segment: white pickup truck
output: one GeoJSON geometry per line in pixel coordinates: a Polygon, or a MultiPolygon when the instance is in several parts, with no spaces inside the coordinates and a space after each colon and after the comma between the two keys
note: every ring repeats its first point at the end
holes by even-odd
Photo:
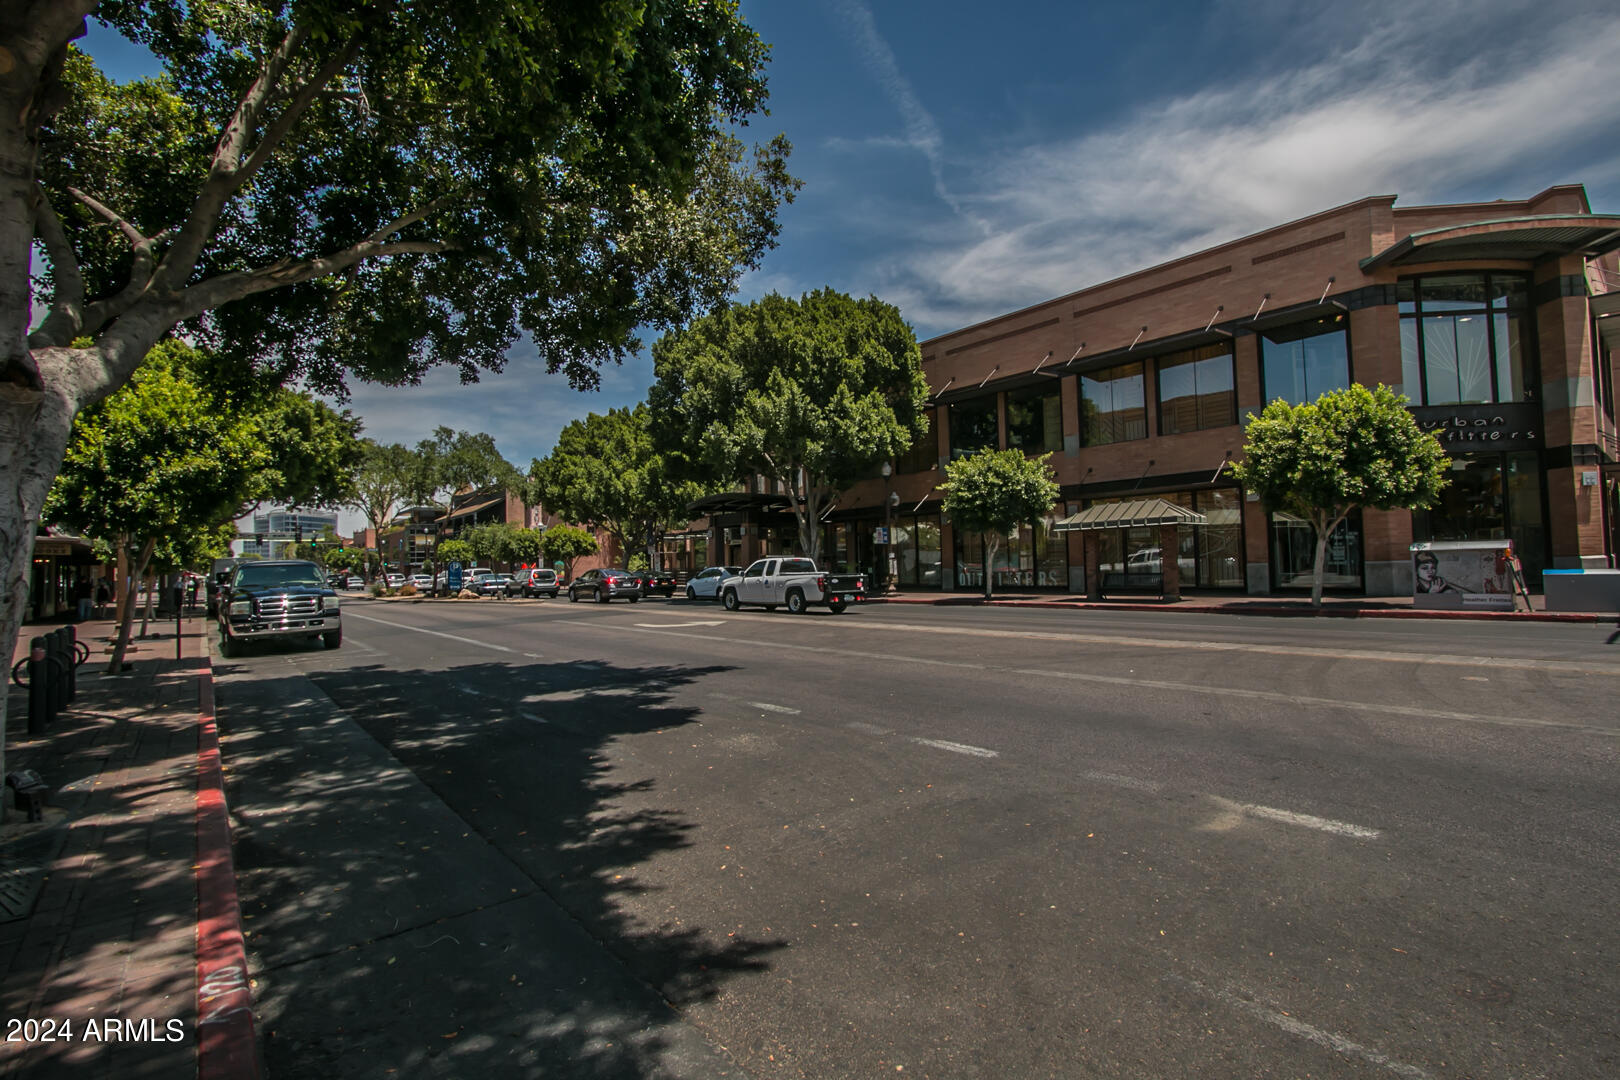
{"type": "Polygon", "coordinates": [[[790,613],[802,614],[812,605],[825,605],[835,614],[842,613],[849,604],[865,602],[867,596],[864,575],[833,575],[820,571],[811,559],[792,557],[770,557],[757,560],[745,569],[741,575],[725,579],[720,585],[720,596],[726,610],[735,611],[744,605],[764,606],[768,611],[784,605],[790,613]]]}

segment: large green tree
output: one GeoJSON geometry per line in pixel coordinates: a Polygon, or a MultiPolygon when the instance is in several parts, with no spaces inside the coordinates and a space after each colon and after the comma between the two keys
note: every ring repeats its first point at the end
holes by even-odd
{"type": "Polygon", "coordinates": [[[565,519],[600,527],[616,539],[627,558],[634,549],[645,553],[651,567],[656,569],[661,539],[679,522],[686,520],[686,506],[705,493],[704,486],[687,477],[684,463],[673,461],[655,445],[649,409],[643,403],[632,409],[612,409],[605,415],[593,413],[564,427],[551,454],[532,462],[530,473],[533,491],[547,511],[565,519]]]}
{"type": "Polygon", "coordinates": [[[897,456],[929,431],[924,409],[927,389],[915,336],[896,308],[873,297],[858,300],[831,290],[820,290],[794,300],[776,294],[696,320],[689,328],[667,334],[653,345],[656,382],[648,394],[661,446],[670,453],[685,453],[717,475],[735,480],[757,473],[783,486],[796,517],[802,551],[819,560],[823,517],[850,486],[872,475],[883,460],[897,456]]]}
{"type": "MultiPolygon", "coordinates": [[[[212,380],[214,359],[172,338],[156,347],[128,385],[78,418],[64,465],[45,508],[49,518],[113,544],[125,557],[128,589],[151,568],[173,569],[193,561],[218,544],[218,533],[248,506],[265,499],[319,503],[322,493],[311,485],[329,471],[341,480],[347,470],[341,464],[357,450],[354,421],[321,405],[279,388],[250,392],[239,386],[222,387],[212,380]],[[319,446],[311,446],[310,432],[323,432],[319,446]]],[[[129,635],[129,605],[111,670],[116,671],[129,635]]]]}
{"type": "Polygon", "coordinates": [[[412,383],[436,363],[456,364],[465,379],[502,366],[509,346],[526,333],[544,365],[582,387],[596,384],[599,366],[634,353],[637,327],[670,328],[721,303],[775,241],[777,208],[797,184],[785,171],[785,141],[748,151],[732,132],[764,105],[766,49],[729,0],[519,0],[497,4],[420,0],[406,5],[360,0],[0,0],[0,477],[0,647],[15,643],[38,516],[69,440],[73,418],[126,383],[150,348],[172,330],[320,390],[341,390],[347,378],[412,383]],[[163,69],[160,77],[122,86],[106,80],[72,45],[92,14],[141,44],[163,69]],[[30,333],[34,302],[47,313],[30,333]]]}
{"type": "Polygon", "coordinates": [[[984,450],[948,463],[943,489],[942,511],[957,531],[980,535],[984,561],[984,598],[992,597],[994,556],[1003,537],[1048,512],[1061,496],[1049,463],[1050,454],[1029,458],[1019,449],[984,450]]]}
{"type": "Polygon", "coordinates": [[[1421,430],[1406,406],[1406,399],[1382,384],[1372,389],[1356,385],[1324,394],[1315,401],[1294,406],[1280,399],[1270,402],[1258,417],[1250,416],[1242,460],[1234,465],[1231,473],[1272,512],[1285,511],[1308,520],[1317,534],[1311,604],[1321,606],[1327,540],[1335,528],[1357,509],[1420,509],[1433,505],[1448,480],[1449,458],[1436,437],[1421,430]]]}
{"type": "Polygon", "coordinates": [[[558,524],[545,530],[541,537],[542,555],[548,562],[563,562],[565,579],[572,577],[572,566],[577,559],[596,553],[599,547],[596,539],[590,532],[572,525],[558,524]]]}
{"type": "Polygon", "coordinates": [[[371,528],[379,533],[392,521],[395,513],[408,492],[414,460],[411,450],[398,443],[384,445],[367,438],[363,443],[363,453],[353,476],[353,495],[346,505],[362,512],[371,528]]]}

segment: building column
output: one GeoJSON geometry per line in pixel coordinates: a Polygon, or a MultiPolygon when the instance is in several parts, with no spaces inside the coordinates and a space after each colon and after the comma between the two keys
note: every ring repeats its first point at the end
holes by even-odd
{"type": "Polygon", "coordinates": [[[1096,530],[1086,530],[1081,533],[1083,540],[1085,585],[1087,598],[1097,602],[1103,599],[1099,562],[1100,554],[1100,538],[1096,530]]]}
{"type": "Polygon", "coordinates": [[[1181,598],[1181,585],[1179,565],[1179,543],[1178,526],[1171,524],[1160,525],[1160,549],[1161,553],[1162,593],[1164,599],[1178,602],[1181,598]]]}

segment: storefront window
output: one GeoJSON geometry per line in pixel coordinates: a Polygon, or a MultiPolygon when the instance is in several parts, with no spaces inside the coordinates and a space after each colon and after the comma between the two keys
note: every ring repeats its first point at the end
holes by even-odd
{"type": "Polygon", "coordinates": [[[1348,334],[1344,315],[1335,315],[1263,331],[1261,337],[1263,396],[1267,402],[1281,398],[1291,404],[1311,402],[1327,392],[1350,386],[1348,334]]]}
{"type": "Polygon", "coordinates": [[[981,450],[998,448],[999,438],[996,397],[991,395],[985,397],[953,404],[947,410],[950,415],[950,456],[953,461],[981,450]]]}
{"type": "Polygon", "coordinates": [[[1085,445],[1096,446],[1147,438],[1143,363],[1136,362],[1084,374],[1080,378],[1085,445]]]}
{"type": "Polygon", "coordinates": [[[1062,450],[1061,396],[1057,390],[1042,386],[1007,392],[1007,447],[1022,450],[1030,454],[1062,450]]]}
{"type": "Polygon", "coordinates": [[[1528,350],[1528,278],[1518,274],[1459,273],[1404,279],[1398,286],[1401,327],[1403,393],[1416,405],[1478,404],[1534,400],[1534,361],[1528,350]]]}
{"type": "Polygon", "coordinates": [[[1471,454],[1454,457],[1449,482],[1432,508],[1413,512],[1413,537],[1419,541],[1458,541],[1511,539],[1529,578],[1537,578],[1546,566],[1546,544],[1539,456],[1532,451],[1503,454],[1471,454]]]}
{"type": "MultiPolygon", "coordinates": [[[[1316,532],[1308,520],[1278,512],[1271,517],[1271,545],[1273,584],[1279,590],[1312,588],[1314,579],[1316,532]]],[[[1324,588],[1330,590],[1358,590],[1364,588],[1361,521],[1359,512],[1354,512],[1334,529],[1328,539],[1323,578],[1324,588]]]]}
{"type": "Polygon", "coordinates": [[[894,520],[892,535],[899,582],[902,586],[936,587],[940,585],[941,550],[940,543],[940,522],[938,517],[901,517],[894,520]]]}
{"type": "MultiPolygon", "coordinates": [[[[1065,536],[1051,532],[1051,519],[1047,518],[1033,524],[1021,526],[1013,535],[1001,538],[993,557],[991,568],[994,588],[1060,588],[1068,586],[1065,536]]],[[[978,534],[965,535],[957,533],[957,587],[983,589],[984,549],[978,534]]]]}
{"type": "Polygon", "coordinates": [[[1159,403],[1159,434],[1166,435],[1237,424],[1232,348],[1230,344],[1223,343],[1168,355],[1157,360],[1157,384],[1159,403]]]}

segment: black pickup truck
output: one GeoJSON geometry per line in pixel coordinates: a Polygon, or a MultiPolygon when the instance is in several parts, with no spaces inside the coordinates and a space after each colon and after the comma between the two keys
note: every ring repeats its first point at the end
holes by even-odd
{"type": "Polygon", "coordinates": [[[267,638],[320,637],[327,649],[340,648],[342,636],[338,594],[328,584],[324,573],[316,563],[303,560],[250,561],[239,564],[221,590],[218,605],[220,651],[227,659],[238,655],[243,642],[267,638]]]}

